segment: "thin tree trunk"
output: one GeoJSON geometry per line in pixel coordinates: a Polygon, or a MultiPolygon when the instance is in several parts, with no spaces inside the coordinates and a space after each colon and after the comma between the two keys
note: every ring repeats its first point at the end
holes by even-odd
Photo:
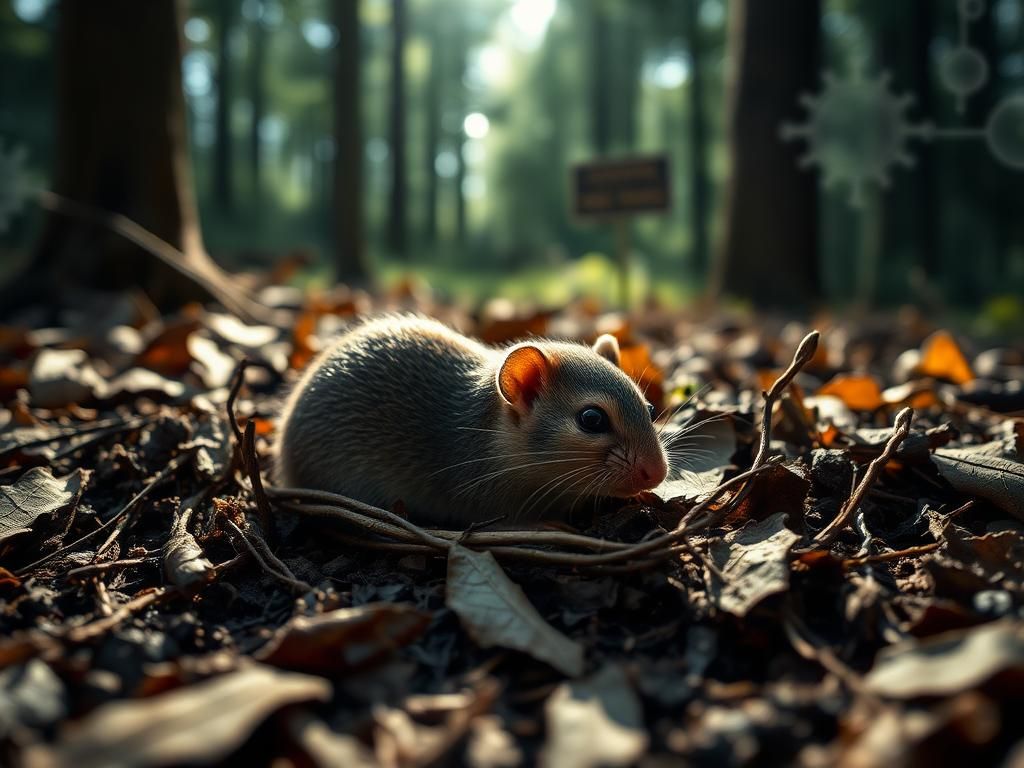
{"type": "Polygon", "coordinates": [[[443,25],[439,17],[435,16],[430,23],[430,36],[431,54],[426,96],[425,113],[426,132],[425,141],[426,146],[424,171],[427,179],[424,237],[427,243],[432,244],[436,242],[438,229],[438,180],[435,163],[439,148],[441,125],[441,106],[443,82],[443,41],[442,37],[443,25]]]}
{"type": "Polygon", "coordinates": [[[248,87],[251,105],[251,118],[249,130],[249,164],[253,198],[258,209],[262,204],[262,149],[260,135],[260,127],[265,111],[265,75],[264,70],[266,39],[266,30],[262,18],[253,21],[250,26],[250,44],[248,78],[248,87]]]}
{"type": "Polygon", "coordinates": [[[706,164],[707,148],[704,97],[704,57],[699,25],[699,13],[701,0],[685,0],[684,4],[690,56],[690,78],[688,86],[688,103],[690,118],[691,212],[692,250],[691,264],[695,274],[705,277],[708,266],[708,239],[709,189],[706,164]]]}
{"type": "Polygon", "coordinates": [[[235,15],[235,0],[218,0],[216,10],[217,42],[218,46],[216,79],[217,91],[217,100],[215,116],[215,136],[213,174],[213,197],[221,211],[230,212],[233,208],[233,194],[231,174],[232,166],[232,145],[230,125],[230,115],[232,99],[229,41],[235,15]]]}
{"type": "Polygon", "coordinates": [[[734,0],[730,5],[729,51],[733,67],[728,88],[727,119],[731,174],[727,187],[724,240],[710,286],[711,295],[730,294],[764,306],[805,306],[820,298],[816,176],[800,168],[797,161],[806,148],[780,140],[780,126],[786,122],[798,122],[805,117],[800,105],[800,94],[814,90],[819,78],[819,36],[820,0],[734,0]]]}
{"type": "Polygon", "coordinates": [[[391,183],[389,193],[388,224],[388,245],[392,253],[402,259],[406,258],[406,179],[404,51],[406,36],[406,0],[392,0],[392,31],[393,39],[390,60],[391,77],[390,92],[389,136],[391,165],[391,183]]]}
{"type": "Polygon", "coordinates": [[[591,29],[590,52],[590,79],[591,139],[595,153],[599,155],[607,154],[611,144],[611,122],[610,69],[608,65],[610,36],[607,13],[602,0],[592,0],[588,6],[591,29]]]}
{"type": "Polygon", "coordinates": [[[363,282],[367,277],[362,199],[363,173],[361,115],[361,96],[359,2],[355,0],[334,0],[335,19],[339,35],[334,83],[335,91],[335,161],[334,184],[335,259],[336,275],[339,280],[350,282],[363,282]]]}

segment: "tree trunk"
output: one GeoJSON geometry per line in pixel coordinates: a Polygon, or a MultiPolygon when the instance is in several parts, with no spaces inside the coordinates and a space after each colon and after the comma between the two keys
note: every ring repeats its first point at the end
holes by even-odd
{"type": "Polygon", "coordinates": [[[805,306],[819,298],[817,195],[815,175],[799,168],[798,161],[807,148],[780,139],[780,125],[806,119],[799,100],[802,93],[816,91],[819,81],[819,36],[820,0],[734,0],[730,5],[728,48],[732,65],[728,87],[727,121],[731,174],[727,185],[724,240],[710,286],[712,295],[730,294],[764,306],[805,306]]]}
{"type": "Polygon", "coordinates": [[[39,281],[49,303],[75,297],[84,288],[115,290],[137,284],[159,305],[167,307],[211,296],[210,285],[223,287],[222,299],[238,308],[246,301],[203,250],[192,184],[181,83],[181,27],[177,3],[123,0],[83,3],[76,0],[63,0],[60,5],[56,37],[56,138],[53,190],[95,214],[74,213],[72,205],[48,215],[30,267],[0,298],[5,310],[36,300],[39,281]],[[184,266],[202,279],[188,279],[114,230],[104,215],[121,213],[181,252],[184,266]]]}
{"type": "Polygon", "coordinates": [[[233,208],[231,133],[230,116],[232,97],[229,42],[234,19],[234,0],[218,0],[216,7],[217,45],[218,43],[216,77],[217,97],[215,117],[215,135],[213,171],[213,198],[220,210],[229,213],[233,208]]]}
{"type": "Polygon", "coordinates": [[[261,174],[262,170],[262,148],[259,130],[265,110],[265,91],[264,68],[266,41],[266,30],[262,18],[251,21],[250,28],[251,33],[250,42],[248,77],[248,87],[251,105],[251,117],[249,135],[249,164],[253,198],[257,209],[261,208],[262,200],[261,174]]]}
{"type": "Polygon", "coordinates": [[[389,193],[388,224],[388,245],[393,254],[404,259],[406,255],[406,179],[404,50],[406,37],[406,0],[392,0],[392,30],[393,38],[390,62],[391,73],[390,92],[389,136],[391,163],[391,183],[389,193]]]}
{"type": "Polygon", "coordinates": [[[591,139],[594,151],[598,155],[608,154],[611,143],[611,118],[610,69],[608,65],[610,37],[607,13],[602,0],[592,0],[588,6],[591,27],[590,52],[590,81],[591,139]]]}
{"type": "Polygon", "coordinates": [[[695,274],[705,278],[708,265],[708,237],[709,189],[706,164],[707,142],[705,118],[703,73],[704,65],[702,44],[699,25],[700,0],[685,0],[684,7],[690,54],[690,78],[688,86],[688,104],[690,116],[691,212],[692,250],[691,264],[695,274]]]}
{"type": "Polygon", "coordinates": [[[424,237],[428,244],[436,244],[438,228],[438,179],[435,164],[439,149],[441,126],[441,106],[444,70],[442,51],[444,46],[442,36],[444,26],[436,15],[429,23],[430,59],[430,68],[427,82],[425,112],[425,123],[426,127],[424,171],[426,176],[426,205],[424,237]]]}
{"type": "Polygon", "coordinates": [[[367,277],[363,214],[363,146],[361,124],[361,97],[359,0],[334,0],[335,20],[339,35],[334,83],[335,91],[335,144],[334,209],[336,259],[335,263],[337,279],[348,282],[364,282],[367,277]]]}

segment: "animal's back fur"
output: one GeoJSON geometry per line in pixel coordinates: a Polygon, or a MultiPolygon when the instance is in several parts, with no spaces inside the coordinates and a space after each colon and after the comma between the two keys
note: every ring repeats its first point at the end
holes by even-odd
{"type": "Polygon", "coordinates": [[[280,423],[275,464],[278,482],[288,486],[315,488],[343,494],[386,508],[399,499],[421,501],[414,511],[418,519],[440,523],[463,516],[448,505],[473,503],[475,494],[466,492],[465,484],[494,469],[487,457],[493,455],[492,436],[481,429],[494,422],[494,377],[498,353],[431,320],[413,317],[389,317],[369,322],[346,334],[310,366],[288,399],[280,423]]]}

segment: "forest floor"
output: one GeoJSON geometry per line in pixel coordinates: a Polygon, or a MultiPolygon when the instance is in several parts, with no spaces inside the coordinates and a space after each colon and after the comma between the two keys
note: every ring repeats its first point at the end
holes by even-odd
{"type": "Polygon", "coordinates": [[[0,327],[0,535],[0,764],[19,766],[340,765],[750,765],[1024,764],[1024,390],[1024,348],[976,349],[911,311],[870,321],[797,323],[770,317],[718,317],[698,321],[649,306],[629,322],[584,300],[552,312],[519,312],[498,302],[474,317],[403,291],[382,298],[338,293],[311,298],[272,288],[263,299],[280,307],[280,325],[252,325],[197,305],[164,317],[135,295],[66,315],[59,327],[0,327]],[[644,386],[671,426],[689,425],[697,436],[686,469],[653,493],[584,514],[570,529],[426,531],[395,512],[273,488],[264,473],[282,391],[320,346],[360,315],[397,308],[425,311],[495,344],[535,333],[592,340],[598,332],[615,332],[623,348],[623,367],[644,386]]]}

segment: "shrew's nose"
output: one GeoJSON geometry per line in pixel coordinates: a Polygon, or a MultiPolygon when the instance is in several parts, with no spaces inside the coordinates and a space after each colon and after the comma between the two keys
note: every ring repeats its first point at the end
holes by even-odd
{"type": "Polygon", "coordinates": [[[665,461],[661,456],[639,459],[634,466],[633,477],[635,484],[641,488],[652,488],[658,486],[665,478],[667,474],[667,466],[665,461]]]}

